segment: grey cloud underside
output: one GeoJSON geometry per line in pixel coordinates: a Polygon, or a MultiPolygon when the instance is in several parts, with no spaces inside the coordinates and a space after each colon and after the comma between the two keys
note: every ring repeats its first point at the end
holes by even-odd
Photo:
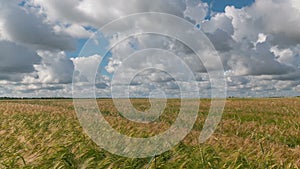
{"type": "Polygon", "coordinates": [[[26,73],[30,73],[34,71],[35,70],[32,64],[36,64],[40,63],[41,59],[35,52],[35,51],[29,49],[23,46],[15,44],[16,43],[5,41],[0,41],[0,61],[1,59],[0,66],[0,79],[3,79],[13,81],[18,81],[22,80],[25,74],[26,73]]]}
{"type": "MultiPolygon", "coordinates": [[[[112,62],[115,60],[122,60],[135,53],[136,50],[141,51],[147,49],[159,49],[163,51],[167,51],[171,52],[174,56],[178,57],[194,72],[206,72],[205,66],[203,64],[200,58],[196,55],[194,51],[185,44],[178,40],[173,38],[160,35],[152,34],[145,34],[139,35],[128,39],[120,43],[117,47],[112,49],[111,53],[113,54],[112,58],[112,62]],[[132,41],[136,44],[133,48],[132,46],[132,41]]],[[[137,66],[144,61],[141,57],[141,60],[136,60],[135,63],[132,63],[132,66],[137,66]]],[[[163,62],[162,60],[162,64],[173,64],[169,61],[163,62]]],[[[173,63],[176,69],[175,63],[173,63]]],[[[159,54],[157,57],[159,58],[159,54]]],[[[148,54],[151,55],[151,53],[148,54]]]]}
{"type": "MultiPolygon", "coordinates": [[[[7,87],[0,88],[1,95],[16,93],[15,89],[21,92],[44,94],[48,91],[53,94],[70,92],[70,86],[74,69],[81,75],[79,81],[91,82],[95,73],[90,69],[96,69],[103,56],[88,56],[69,59],[65,52],[75,50],[77,38],[82,37],[87,38],[91,33],[85,29],[92,26],[97,29],[109,22],[120,17],[139,12],[162,12],[176,15],[193,23],[201,25],[201,29],[207,36],[218,51],[225,69],[229,87],[229,91],[240,93],[244,95],[255,95],[255,91],[274,93],[288,90],[300,92],[300,21],[300,3],[296,0],[279,1],[275,0],[258,0],[251,6],[240,9],[227,6],[224,13],[214,13],[209,20],[205,20],[209,6],[198,0],[142,0],[138,1],[130,0],[123,4],[118,0],[107,1],[101,0],[97,1],[91,0],[53,0],[49,1],[39,0],[26,1],[24,8],[18,5],[21,1],[16,0],[12,1],[0,1],[0,82],[7,87]],[[8,85],[18,81],[23,88],[17,88],[18,85],[8,85]]],[[[112,49],[112,56],[105,67],[99,68],[113,74],[121,63],[122,59],[135,51],[150,48],[156,48],[169,51],[180,57],[190,67],[203,90],[208,89],[209,85],[205,67],[201,61],[188,46],[179,41],[172,38],[149,34],[130,38],[112,49]]],[[[173,79],[158,72],[143,72],[146,74],[139,74],[131,83],[133,89],[140,93],[149,92],[151,82],[164,85],[159,87],[177,90],[176,85],[172,83],[173,79]]],[[[97,75],[96,82],[96,88],[104,94],[109,96],[109,89],[111,85],[107,76],[97,75]]],[[[139,64],[147,64],[142,60],[137,60],[131,68],[139,68],[139,64]]],[[[160,23],[149,23],[145,20],[143,21],[150,26],[159,26],[160,23]]],[[[175,25],[170,25],[166,29],[176,29],[175,25]]],[[[214,61],[210,59],[209,66],[214,66],[214,61]]],[[[109,43],[119,39],[108,39],[109,43]]],[[[174,64],[171,62],[161,61],[165,64],[174,64]]]]}
{"type": "Polygon", "coordinates": [[[75,50],[75,42],[73,38],[69,36],[60,34],[56,34],[52,28],[53,25],[45,22],[45,18],[41,15],[37,15],[36,12],[24,9],[14,4],[2,2],[2,6],[0,6],[1,12],[0,11],[1,16],[0,17],[3,21],[3,28],[5,32],[9,38],[9,40],[27,45],[36,49],[57,50],[57,49],[62,50],[75,50]]]}
{"type": "MultiPolygon", "coordinates": [[[[69,51],[75,49],[75,39],[70,36],[56,33],[53,29],[53,24],[46,22],[44,16],[39,15],[36,11],[18,6],[18,1],[0,1],[0,49],[1,53],[0,56],[1,60],[0,67],[1,72],[0,75],[0,80],[4,80],[21,82],[22,81],[36,83],[36,82],[51,83],[71,83],[73,78],[69,77],[72,73],[73,69],[64,69],[70,67],[69,63],[56,59],[58,51],[69,51]],[[38,53],[42,50],[47,51],[55,55],[43,57],[38,53]],[[47,79],[43,78],[47,75],[53,77],[47,79]],[[52,69],[52,71],[46,71],[52,69]]],[[[73,68],[73,63],[68,59],[71,63],[73,68]]]]}
{"type": "MultiPolygon", "coordinates": [[[[226,49],[229,54],[234,53],[234,51],[248,60],[253,62],[253,64],[246,62],[249,67],[253,66],[256,71],[249,71],[249,74],[259,75],[268,74],[272,74],[276,75],[281,74],[289,74],[297,70],[297,65],[292,65],[292,62],[287,63],[281,62],[279,57],[286,57],[284,56],[277,56],[273,53],[269,52],[272,46],[276,46],[282,49],[298,47],[299,43],[299,23],[296,18],[299,16],[299,5],[294,7],[292,1],[285,2],[281,1],[272,1],[269,0],[265,1],[257,1],[253,6],[241,9],[235,9],[231,7],[227,7],[224,14],[218,14],[211,19],[211,21],[205,22],[203,26],[204,31],[209,33],[209,36],[222,55],[226,49]],[[256,49],[252,42],[256,42],[260,32],[266,35],[266,42],[261,44],[256,49]],[[220,41],[214,39],[219,38],[222,42],[226,41],[226,44],[220,44],[220,41]],[[260,68],[255,68],[257,64],[264,65],[260,68]]],[[[293,55],[295,56],[299,55],[299,51],[294,51],[293,55]]]]}
{"type": "Polygon", "coordinates": [[[154,0],[150,1],[146,0],[138,0],[140,1],[132,0],[125,1],[113,0],[108,1],[100,0],[102,1],[86,0],[83,1],[79,0],[66,0],[62,1],[58,0],[48,1],[39,0],[35,0],[30,4],[36,6],[41,6],[40,11],[46,14],[50,20],[55,21],[59,21],[67,23],[79,23],[87,25],[91,25],[99,28],[105,24],[115,19],[132,14],[146,12],[162,12],[171,14],[179,16],[183,16],[182,10],[183,12],[186,7],[185,0],[154,0]]]}

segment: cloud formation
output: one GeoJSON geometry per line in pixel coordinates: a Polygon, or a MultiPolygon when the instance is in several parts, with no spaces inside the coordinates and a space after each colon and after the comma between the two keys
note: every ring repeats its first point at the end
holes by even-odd
{"type": "Polygon", "coordinates": [[[224,13],[217,14],[207,21],[204,21],[203,25],[203,29],[214,44],[222,57],[227,61],[227,65],[229,70],[233,71],[235,75],[252,75],[256,76],[267,75],[273,75],[272,78],[287,77],[294,74],[299,71],[299,42],[300,29],[298,20],[300,13],[300,7],[295,0],[284,1],[264,0],[257,0],[252,6],[239,9],[227,6],[224,13]]]}
{"type": "MultiPolygon", "coordinates": [[[[114,20],[131,14],[145,12],[159,12],[172,14],[185,19],[193,24],[206,34],[218,52],[225,69],[230,94],[243,96],[288,95],[290,91],[300,92],[300,21],[300,4],[298,0],[288,0],[284,1],[272,0],[256,0],[252,5],[238,9],[233,6],[227,6],[224,13],[211,12],[208,17],[209,5],[198,0],[129,0],[124,4],[117,0],[106,1],[102,0],[53,0],[49,1],[41,0],[14,0],[10,1],[0,1],[0,80],[1,86],[0,95],[14,95],[22,93],[35,96],[44,95],[55,95],[59,93],[70,96],[73,71],[82,75],[80,81],[93,81],[94,69],[98,68],[100,61],[105,57],[95,53],[95,55],[70,58],[66,53],[76,50],[76,43],[83,38],[89,38],[95,30],[114,20]]],[[[173,38],[156,35],[143,35],[129,38],[116,46],[111,50],[111,57],[106,59],[98,70],[103,72],[96,75],[96,86],[100,93],[109,94],[111,74],[116,72],[127,56],[139,50],[150,48],[156,48],[168,51],[180,57],[192,70],[201,89],[205,90],[209,89],[209,80],[207,76],[205,67],[189,47],[173,38]]],[[[132,89],[140,93],[149,93],[149,85],[154,82],[170,92],[177,87],[172,82],[172,78],[162,73],[148,70],[139,74],[132,82],[132,89]]],[[[130,67],[131,72],[150,63],[145,60],[136,59],[130,67]]],[[[129,25],[135,25],[135,22],[143,22],[151,27],[157,27],[162,24],[158,21],[153,23],[146,19],[134,21],[129,25]]],[[[112,44],[124,37],[120,35],[111,37],[107,36],[105,42],[112,44]]],[[[161,65],[176,65],[176,59],[161,60],[161,65]]],[[[205,61],[210,67],[214,67],[216,61],[206,56],[205,61]]],[[[180,72],[174,76],[179,79],[185,77],[186,72],[180,72]]],[[[178,29],[178,25],[170,25],[164,30],[178,29]]],[[[87,84],[82,83],[82,88],[87,84]]]]}
{"type": "Polygon", "coordinates": [[[4,80],[15,81],[20,81],[24,77],[26,73],[30,73],[34,71],[35,70],[33,65],[36,64],[40,63],[41,59],[35,52],[35,51],[29,49],[23,46],[15,44],[16,43],[5,41],[0,41],[0,61],[1,59],[0,66],[0,79],[4,80]]]}

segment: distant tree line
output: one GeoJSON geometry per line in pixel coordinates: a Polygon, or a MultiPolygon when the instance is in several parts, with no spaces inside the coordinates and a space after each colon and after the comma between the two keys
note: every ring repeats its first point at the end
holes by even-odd
{"type": "Polygon", "coordinates": [[[39,100],[43,99],[47,100],[45,99],[71,99],[73,98],[63,97],[0,97],[0,100],[22,100],[22,99],[26,100],[30,100],[39,99],[39,100]]]}
{"type": "MultiPolygon", "coordinates": [[[[42,100],[57,99],[55,100],[60,99],[74,99],[70,97],[0,97],[0,100],[42,100]]],[[[282,96],[272,96],[270,97],[265,97],[268,98],[285,98],[282,96]]],[[[240,97],[230,96],[228,97],[226,98],[238,98],[240,97]]],[[[108,97],[106,98],[96,98],[99,99],[112,99],[108,97]]],[[[142,99],[140,98],[131,98],[134,99],[142,99]]],[[[298,98],[300,97],[300,96],[294,96],[298,98]]],[[[87,99],[93,99],[91,98],[84,98],[87,99]]]]}

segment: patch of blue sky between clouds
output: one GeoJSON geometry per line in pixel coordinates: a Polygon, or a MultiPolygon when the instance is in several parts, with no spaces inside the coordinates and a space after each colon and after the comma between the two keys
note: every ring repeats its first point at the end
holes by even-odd
{"type": "MultiPolygon", "coordinates": [[[[94,42],[90,43],[87,41],[93,41],[93,39],[87,39],[89,38],[82,39],[78,39],[77,42],[77,47],[76,51],[72,51],[66,52],[67,56],[71,58],[71,57],[75,58],[76,57],[88,57],[97,54],[101,56],[102,56],[102,60],[99,64],[98,71],[99,74],[109,77],[111,79],[113,75],[113,73],[108,73],[106,69],[105,68],[108,64],[112,55],[108,48],[109,44],[109,40],[102,35],[96,28],[88,26],[89,27],[83,27],[87,30],[95,33],[97,37],[97,42],[94,42]],[[85,48],[83,53],[82,51],[81,53],[81,48],[85,48]],[[86,45],[87,42],[90,45],[86,45]]],[[[222,1],[210,0],[201,0],[206,3],[210,6],[206,19],[210,19],[210,17],[216,13],[220,13],[225,11],[226,6],[233,6],[236,8],[243,8],[243,7],[251,5],[255,1],[253,0],[226,0],[222,1]]],[[[135,50],[139,50],[138,44],[134,41],[130,41],[130,47],[135,50]]],[[[196,23],[195,28],[199,30],[201,29],[201,25],[196,23]]]]}
{"type": "MultiPolygon", "coordinates": [[[[255,1],[256,0],[202,0],[202,2],[204,2],[208,4],[210,6],[207,17],[204,19],[210,19],[210,18],[213,13],[217,13],[224,12],[227,5],[228,6],[233,6],[236,8],[243,8],[243,7],[252,5],[255,1]]],[[[66,52],[67,56],[72,57],[78,57],[80,53],[80,51],[83,47],[87,41],[89,39],[78,39],[77,42],[77,47],[76,51],[70,51],[66,52]]],[[[89,31],[95,32],[99,31],[97,29],[90,26],[86,26],[85,29],[89,31]]],[[[108,47],[108,43],[106,39],[104,38],[103,38],[101,43],[106,43],[103,45],[107,45],[108,47]]],[[[18,5],[24,6],[26,2],[27,1],[23,1],[18,5]]],[[[200,29],[202,25],[198,24],[196,26],[197,29],[200,29]]],[[[93,49],[90,51],[94,52],[95,50],[93,49]]]]}
{"type": "Polygon", "coordinates": [[[221,13],[225,12],[225,8],[228,6],[234,6],[236,8],[240,9],[244,7],[246,7],[251,5],[256,1],[254,0],[202,0],[202,2],[207,3],[209,7],[208,10],[207,16],[205,18],[206,20],[210,20],[210,19],[213,15],[217,13],[221,13]]]}
{"type": "Polygon", "coordinates": [[[213,12],[224,12],[227,5],[228,6],[234,6],[236,8],[243,8],[243,7],[252,5],[255,1],[256,0],[203,0],[201,1],[206,3],[210,6],[210,10],[213,12]]]}
{"type": "MultiPolygon", "coordinates": [[[[84,57],[90,56],[94,54],[89,54],[85,52],[83,56],[82,54],[80,57],[80,53],[82,49],[89,39],[90,38],[84,38],[80,39],[77,39],[77,42],[76,51],[67,51],[66,53],[69,58],[84,57]]],[[[105,51],[107,46],[108,46],[108,42],[101,34],[100,37],[101,42],[99,42],[101,46],[101,48],[97,47],[97,50],[100,50],[98,54],[100,55],[100,52],[102,55],[105,51]]],[[[99,34],[98,31],[99,30],[95,28],[90,26],[84,26],[85,30],[90,31],[96,34],[96,33],[99,34]]],[[[93,52],[95,52],[95,49],[94,49],[90,51],[93,52]]]]}

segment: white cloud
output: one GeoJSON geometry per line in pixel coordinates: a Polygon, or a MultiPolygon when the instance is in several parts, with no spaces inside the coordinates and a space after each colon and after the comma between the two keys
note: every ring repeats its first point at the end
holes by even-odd
{"type": "Polygon", "coordinates": [[[8,40],[8,38],[9,38],[7,33],[5,29],[4,30],[4,26],[5,22],[4,24],[4,19],[1,19],[0,17],[0,40],[8,40]]]}
{"type": "Polygon", "coordinates": [[[75,72],[79,74],[78,77],[83,78],[84,78],[90,82],[94,82],[92,81],[95,80],[96,75],[98,68],[99,65],[102,59],[102,56],[98,55],[95,55],[87,57],[82,57],[72,58],[71,60],[73,61],[75,68],[75,72]]]}
{"type": "MultiPolygon", "coordinates": [[[[240,9],[227,6],[224,13],[214,13],[209,20],[202,21],[207,15],[208,5],[198,0],[130,0],[122,3],[118,0],[105,1],[101,0],[27,0],[24,8],[18,5],[19,1],[0,1],[0,81],[3,85],[0,89],[0,95],[13,92],[26,95],[44,95],[62,93],[66,95],[72,91],[70,85],[74,68],[87,82],[82,84],[82,91],[87,92],[88,81],[92,81],[97,67],[102,57],[97,55],[69,59],[66,55],[66,51],[74,50],[76,39],[89,37],[92,32],[85,29],[91,26],[98,28],[115,19],[138,12],[163,12],[175,15],[201,25],[201,29],[205,32],[218,51],[227,73],[230,92],[243,95],[275,94],[281,91],[299,90],[300,54],[300,5],[298,0],[288,0],[284,1],[272,0],[258,0],[251,6],[240,9]]],[[[130,38],[117,45],[111,52],[112,56],[108,61],[107,65],[101,68],[109,73],[115,73],[128,55],[142,49],[155,48],[167,50],[179,56],[191,69],[195,74],[200,86],[203,90],[209,89],[209,83],[205,75],[205,68],[188,47],[173,39],[165,37],[157,37],[153,35],[144,35],[130,38]]],[[[149,92],[152,82],[156,82],[157,87],[161,87],[170,93],[176,88],[169,77],[157,72],[150,72],[137,76],[132,87],[138,93],[149,92]]],[[[163,25],[159,19],[155,21],[145,18],[138,20],[133,20],[129,23],[130,31],[140,31],[137,23],[143,23],[154,29],[159,29],[163,25]]],[[[96,86],[103,95],[109,96],[109,77],[97,74],[96,79],[96,86]]],[[[138,73],[134,71],[151,65],[151,61],[137,59],[129,65],[131,73],[138,73]]],[[[176,59],[157,59],[154,65],[162,69],[167,65],[177,65],[176,59]]],[[[216,61],[206,54],[203,61],[211,68],[215,67],[216,61]]],[[[182,80],[188,86],[186,72],[179,71],[175,76],[182,80]]],[[[180,25],[169,24],[163,31],[170,31],[179,29],[180,25]]],[[[116,34],[114,38],[107,40],[112,44],[123,38],[121,34],[116,34]]],[[[117,27],[108,31],[122,31],[128,27],[117,27]]],[[[124,77],[132,74],[123,74],[124,77]]]]}
{"type": "Polygon", "coordinates": [[[55,32],[56,32],[60,34],[66,34],[71,36],[75,38],[89,38],[92,34],[92,32],[86,30],[83,26],[76,24],[71,24],[73,25],[62,26],[56,25],[54,28],[55,32]]]}
{"type": "Polygon", "coordinates": [[[300,28],[300,22],[297,20],[300,16],[300,12],[299,7],[295,9],[295,1],[291,0],[284,1],[268,0],[258,0],[250,7],[243,8],[241,9],[237,9],[233,7],[226,7],[225,13],[227,17],[231,18],[234,29],[234,33],[233,38],[238,41],[244,38],[246,38],[252,41],[255,41],[255,39],[259,33],[263,33],[268,36],[272,37],[271,41],[273,45],[278,45],[283,46],[290,45],[294,45],[300,42],[300,38],[299,34],[300,28]]]}
{"type": "Polygon", "coordinates": [[[232,24],[232,18],[228,17],[225,13],[217,13],[217,14],[213,16],[210,20],[207,20],[203,21],[202,28],[203,31],[207,33],[213,33],[218,29],[219,29],[225,32],[229,35],[233,35],[234,31],[234,28],[232,24]]]}
{"type": "Polygon", "coordinates": [[[258,39],[256,43],[257,44],[258,43],[262,43],[266,41],[267,37],[265,34],[261,33],[258,34],[258,39]]]}
{"type": "Polygon", "coordinates": [[[208,6],[206,3],[202,3],[201,1],[187,0],[187,4],[186,8],[184,12],[184,17],[188,18],[195,21],[196,23],[201,24],[203,20],[204,20],[207,15],[209,7],[208,6]]]}
{"type": "Polygon", "coordinates": [[[232,7],[226,7],[225,13],[217,14],[208,21],[205,21],[202,28],[211,40],[220,54],[227,70],[235,71],[235,75],[254,75],[258,76],[263,75],[286,76],[291,74],[298,69],[299,57],[297,57],[297,53],[292,51],[300,43],[300,39],[298,39],[300,32],[299,22],[296,21],[300,14],[300,10],[293,7],[294,2],[289,0],[284,2],[271,0],[257,0],[252,6],[239,9],[232,7]],[[280,12],[273,12],[275,11],[282,11],[280,12]]]}
{"type": "Polygon", "coordinates": [[[185,9],[185,0],[154,0],[150,1],[146,0],[129,0],[123,3],[118,0],[103,1],[87,0],[66,0],[62,1],[58,0],[47,1],[41,0],[31,0],[31,3],[36,6],[40,6],[41,8],[40,12],[46,14],[48,19],[53,22],[57,21],[61,21],[65,23],[74,23],[87,24],[98,27],[98,28],[111,21],[130,14],[145,12],[164,12],[177,15],[182,17],[182,13],[185,9]]]}
{"type": "Polygon", "coordinates": [[[27,75],[24,79],[23,82],[28,84],[32,83],[57,84],[67,84],[72,82],[73,73],[74,67],[73,62],[68,58],[67,57],[64,52],[56,52],[44,51],[40,51],[39,50],[38,55],[42,57],[42,59],[41,64],[38,64],[34,65],[36,72],[32,74],[27,75]]]}
{"type": "Polygon", "coordinates": [[[75,50],[75,41],[71,37],[63,35],[59,35],[55,34],[52,28],[52,25],[45,23],[43,17],[37,15],[31,11],[27,10],[27,11],[16,4],[6,1],[1,3],[0,10],[0,20],[5,24],[2,24],[1,28],[4,33],[4,38],[17,43],[20,43],[26,46],[34,47],[37,49],[50,49],[71,50],[75,50]]]}

